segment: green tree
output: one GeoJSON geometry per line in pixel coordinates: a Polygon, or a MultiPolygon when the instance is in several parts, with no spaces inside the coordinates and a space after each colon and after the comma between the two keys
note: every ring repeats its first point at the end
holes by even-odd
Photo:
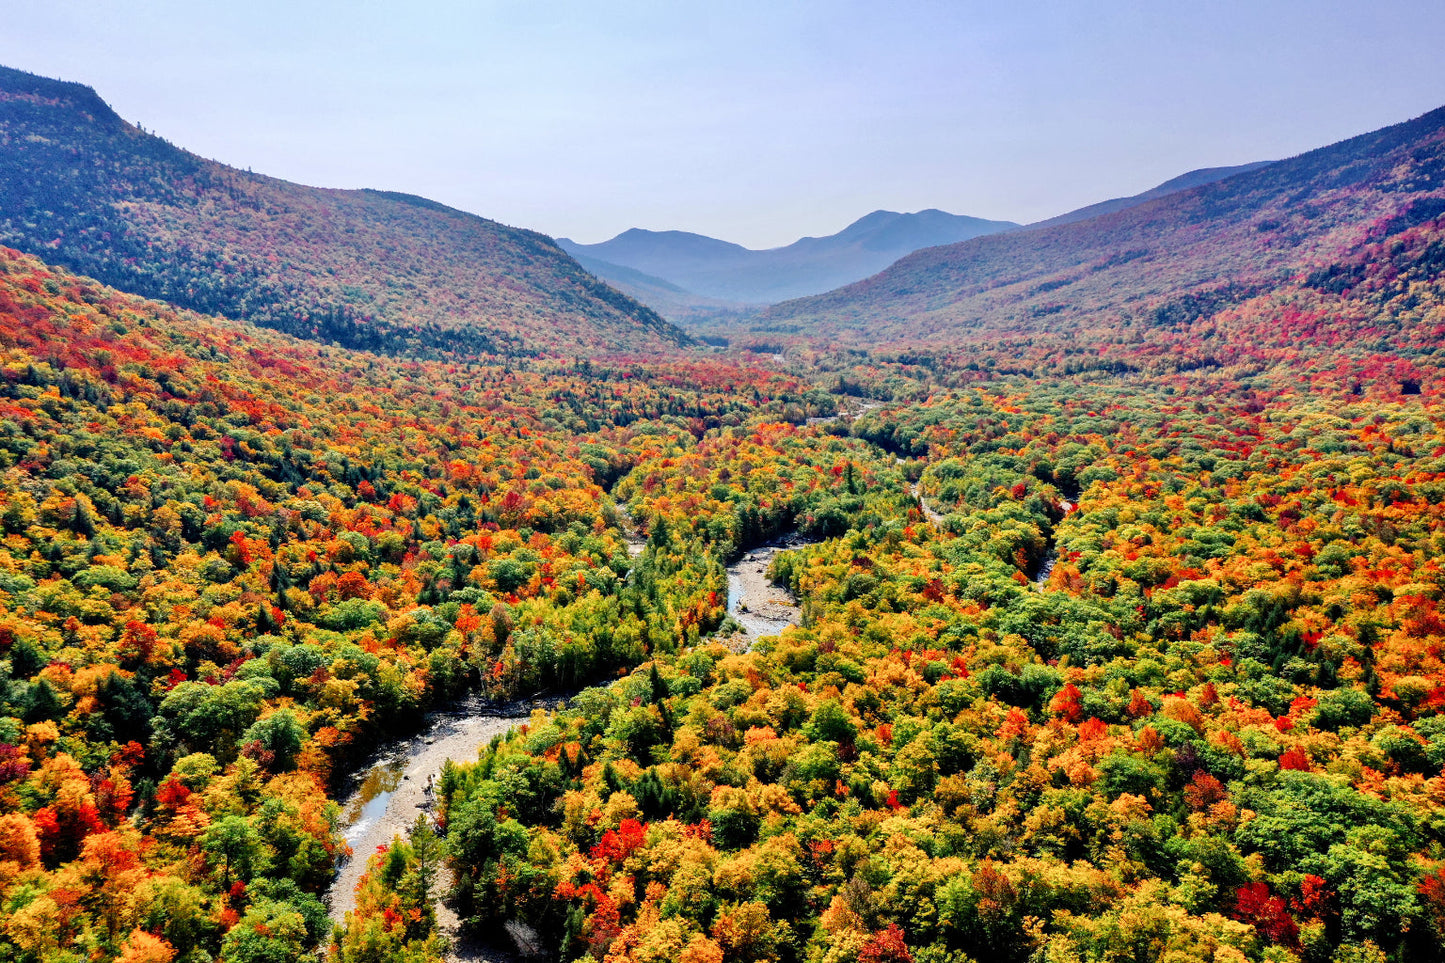
{"type": "Polygon", "coordinates": [[[419,814],[409,832],[409,838],[415,863],[413,873],[415,880],[415,899],[421,914],[423,927],[413,936],[425,936],[431,932],[435,921],[435,909],[433,905],[433,888],[444,854],[443,844],[433,829],[430,819],[424,814],[419,814]]]}
{"type": "Polygon", "coordinates": [[[857,728],[844,708],[835,700],[829,699],[819,704],[803,728],[804,735],[812,742],[830,741],[842,744],[852,743],[857,734],[857,728]]]}
{"type": "Polygon", "coordinates": [[[269,755],[271,769],[278,771],[283,771],[291,768],[306,736],[306,731],[292,710],[284,709],[259,720],[250,726],[239,740],[242,748],[254,744],[269,755]]]}
{"type": "Polygon", "coordinates": [[[225,963],[296,963],[307,951],[307,931],[306,922],[301,912],[287,903],[268,900],[259,900],[248,908],[240,922],[228,932],[222,944],[221,959],[225,963]]]}
{"type": "Polygon", "coordinates": [[[219,862],[223,876],[223,886],[229,887],[233,871],[242,881],[248,880],[256,872],[263,857],[260,836],[247,818],[235,815],[228,815],[214,823],[200,837],[201,847],[212,863],[219,862]]]}

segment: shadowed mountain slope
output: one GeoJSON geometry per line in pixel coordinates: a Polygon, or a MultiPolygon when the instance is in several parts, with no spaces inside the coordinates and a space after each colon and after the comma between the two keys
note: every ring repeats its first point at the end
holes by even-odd
{"type": "Polygon", "coordinates": [[[598,259],[581,252],[568,252],[587,270],[623,293],[646,305],[669,320],[681,324],[699,318],[712,319],[731,316],[751,310],[757,306],[696,294],[666,280],[638,270],[598,259]]]}

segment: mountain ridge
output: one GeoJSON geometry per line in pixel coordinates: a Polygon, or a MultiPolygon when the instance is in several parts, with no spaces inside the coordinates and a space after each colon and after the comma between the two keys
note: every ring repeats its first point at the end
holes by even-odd
{"type": "MultiPolygon", "coordinates": [[[[996,231],[1018,229],[1014,222],[988,220],[931,209],[910,213],[878,210],[863,216],[833,235],[803,238],[779,247],[758,250],[687,231],[632,228],[598,244],[580,244],[568,238],[558,238],[559,245],[574,256],[585,256],[601,264],[612,264],[653,277],[705,299],[740,304],[771,303],[806,292],[826,291],[830,282],[861,279],[919,248],[996,231]]],[[[618,272],[607,279],[626,285],[630,280],[618,272]]]]}
{"type": "Polygon", "coordinates": [[[1120,210],[1175,193],[1209,184],[1266,167],[1275,161],[1258,161],[1239,165],[1199,168],[1174,177],[1138,194],[1109,199],[1026,225],[1026,229],[1032,229],[1076,222],[1120,210]]]}
{"type": "Polygon", "coordinates": [[[1400,216],[1420,197],[1438,195],[1445,186],[1445,107],[1414,119],[1208,183],[1080,221],[992,235],[915,252],[876,275],[825,294],[775,305],[756,314],[750,330],[905,343],[959,341],[984,331],[1061,332],[1078,325],[1121,325],[1144,319],[1165,302],[1232,285],[1236,301],[1249,289],[1271,289],[1321,263],[1331,263],[1367,241],[1377,226],[1400,216]]]}
{"type": "Polygon", "coordinates": [[[206,160],[125,122],[89,87],[0,67],[0,242],[128,291],[208,313],[225,314],[303,336],[374,350],[517,354],[660,350],[689,343],[689,337],[651,310],[591,276],[549,238],[401,192],[307,187],[206,160]]]}
{"type": "Polygon", "coordinates": [[[947,227],[956,218],[1001,226],[992,233],[1043,228],[1087,219],[1142,204],[1151,200],[1268,166],[1273,160],[1238,165],[1193,169],[1137,194],[1104,200],[1040,221],[1022,224],[968,218],[931,208],[907,214],[880,209],[864,215],[833,235],[803,237],[787,245],[759,250],[688,231],[630,228],[607,241],[583,245],[569,238],[558,238],[558,243],[590,271],[674,320],[695,320],[713,326],[762,303],[700,295],[675,277],[696,270],[691,259],[722,258],[735,265],[764,256],[786,258],[801,255],[824,255],[856,242],[862,250],[885,252],[896,260],[929,247],[956,242],[947,227]]]}

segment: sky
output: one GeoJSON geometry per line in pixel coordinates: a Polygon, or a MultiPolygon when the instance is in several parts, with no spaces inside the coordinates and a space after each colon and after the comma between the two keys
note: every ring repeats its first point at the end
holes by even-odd
{"type": "Polygon", "coordinates": [[[0,0],[0,64],[90,85],[124,117],[202,156],[297,182],[328,187],[370,187],[416,193],[496,220],[583,242],[601,241],[631,227],[690,230],[757,248],[835,232],[869,211],[927,209],[1028,223],[1110,197],[1133,194],[1190,169],[1284,157],[1419,115],[1445,102],[1445,4],[1437,0],[1245,0],[856,2],[445,0],[429,2],[262,0],[217,4],[186,0],[0,0]]]}

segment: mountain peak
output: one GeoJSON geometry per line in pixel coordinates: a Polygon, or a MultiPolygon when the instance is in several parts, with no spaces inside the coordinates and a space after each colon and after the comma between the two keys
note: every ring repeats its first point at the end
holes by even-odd
{"type": "Polygon", "coordinates": [[[564,239],[558,243],[619,286],[637,285],[636,271],[675,289],[680,288],[710,302],[769,303],[820,291],[863,278],[917,249],[1019,227],[1013,223],[949,214],[937,209],[903,213],[879,209],[861,217],[836,234],[823,237],[805,237],[783,247],[758,250],[685,231],[656,231],[632,228],[601,244],[585,245],[564,239]]]}
{"type": "Polygon", "coordinates": [[[391,191],[319,189],[243,172],[196,156],[124,122],[91,88],[0,67],[0,242],[127,291],[207,313],[227,315],[306,337],[372,350],[511,354],[568,353],[677,345],[690,339],[647,308],[597,280],[542,234],[510,227],[420,197],[391,191]]]}
{"type": "Polygon", "coordinates": [[[643,252],[665,246],[686,256],[735,256],[748,252],[743,246],[696,233],[677,230],[658,231],[639,228],[630,228],[603,244],[618,250],[643,252]]]}

